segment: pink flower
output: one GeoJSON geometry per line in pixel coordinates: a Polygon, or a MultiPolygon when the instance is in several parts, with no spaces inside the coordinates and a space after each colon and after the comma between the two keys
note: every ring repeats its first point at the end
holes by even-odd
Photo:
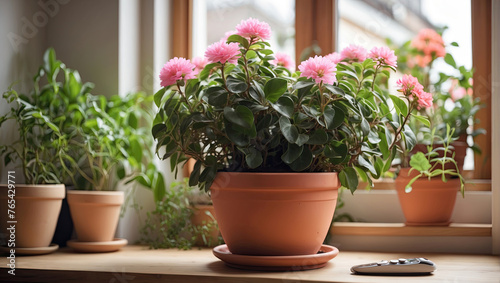
{"type": "Polygon", "coordinates": [[[243,37],[247,38],[251,40],[257,38],[262,40],[266,40],[270,39],[271,35],[271,31],[270,27],[266,22],[262,22],[256,19],[250,18],[249,19],[240,21],[242,22],[236,26],[237,34],[243,37]]]}
{"type": "Polygon", "coordinates": [[[302,62],[299,66],[298,69],[302,72],[300,76],[302,77],[313,78],[317,84],[323,82],[329,84],[333,84],[336,80],[335,73],[336,69],[335,65],[332,61],[321,56],[316,56],[314,57],[302,62]]]}
{"type": "Polygon", "coordinates": [[[343,59],[347,59],[356,61],[360,62],[364,61],[367,57],[367,50],[364,48],[360,46],[354,45],[349,45],[341,51],[341,56],[343,59]]]}
{"type": "Polygon", "coordinates": [[[331,61],[335,64],[337,64],[341,62],[344,58],[337,52],[332,52],[324,57],[331,61]]]}
{"type": "Polygon", "coordinates": [[[433,98],[431,93],[428,93],[422,90],[423,89],[418,89],[418,90],[413,92],[415,97],[418,99],[418,109],[421,109],[422,107],[427,108],[432,107],[433,103],[433,98]]]}
{"type": "Polygon", "coordinates": [[[227,62],[235,64],[240,56],[239,44],[234,42],[230,43],[229,44],[223,41],[219,41],[210,45],[205,52],[205,56],[210,63],[214,63],[219,62],[223,64],[227,62]]]}
{"type": "Polygon", "coordinates": [[[208,63],[208,60],[204,57],[196,57],[192,59],[192,63],[195,65],[195,69],[194,69],[196,73],[198,73],[203,70],[208,63]]]}
{"type": "Polygon", "coordinates": [[[161,81],[160,86],[164,87],[175,84],[178,80],[182,80],[186,81],[189,79],[194,79],[196,74],[194,70],[195,66],[188,60],[181,58],[175,57],[167,62],[163,67],[160,72],[159,76],[161,81]]]}
{"type": "Polygon", "coordinates": [[[379,65],[384,65],[388,66],[397,67],[397,57],[394,53],[394,51],[389,48],[385,46],[381,46],[383,47],[375,47],[370,50],[369,57],[373,59],[375,61],[379,62],[379,65]]]}
{"type": "Polygon", "coordinates": [[[291,71],[295,71],[295,64],[290,55],[289,55],[285,53],[277,52],[274,57],[275,57],[275,60],[271,60],[270,63],[277,66],[282,66],[290,70],[291,71]]]}
{"type": "Polygon", "coordinates": [[[444,45],[444,42],[441,35],[436,32],[435,30],[431,29],[422,29],[418,34],[416,37],[416,39],[417,39],[424,42],[435,42],[444,45]]]}
{"type": "Polygon", "coordinates": [[[402,93],[406,96],[410,96],[416,92],[423,91],[423,86],[419,83],[417,78],[416,78],[411,75],[405,75],[395,83],[401,88],[397,91],[404,92],[402,93]]]}
{"type": "Polygon", "coordinates": [[[458,87],[460,88],[450,90],[450,95],[453,101],[455,101],[461,99],[466,95],[468,94],[465,88],[461,87],[458,87]]]}
{"type": "Polygon", "coordinates": [[[444,57],[446,55],[446,51],[444,45],[434,42],[429,42],[428,45],[423,48],[423,50],[426,55],[435,56],[436,58],[440,57],[444,57]]]}

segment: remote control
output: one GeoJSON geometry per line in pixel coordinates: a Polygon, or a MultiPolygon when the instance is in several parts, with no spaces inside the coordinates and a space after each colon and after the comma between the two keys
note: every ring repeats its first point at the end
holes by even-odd
{"type": "Polygon", "coordinates": [[[406,275],[413,274],[418,275],[429,274],[437,269],[436,268],[435,264],[431,261],[425,258],[417,258],[407,259],[401,258],[399,259],[394,259],[389,261],[385,260],[378,262],[372,263],[353,266],[350,271],[356,274],[364,274],[381,275],[385,274],[400,275],[406,275]]]}

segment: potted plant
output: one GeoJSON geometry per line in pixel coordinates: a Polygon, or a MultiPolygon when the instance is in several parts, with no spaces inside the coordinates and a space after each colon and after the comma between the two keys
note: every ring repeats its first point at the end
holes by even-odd
{"type": "MultiPolygon", "coordinates": [[[[466,138],[470,136],[473,138],[480,134],[484,133],[484,129],[472,129],[477,122],[474,117],[481,106],[479,98],[472,98],[472,80],[473,70],[457,64],[452,55],[448,52],[448,48],[459,48],[455,41],[446,47],[441,34],[446,30],[444,29],[439,33],[431,29],[423,29],[411,40],[396,48],[395,52],[398,56],[399,70],[404,73],[412,75],[422,82],[423,88],[433,94],[434,102],[434,108],[426,111],[422,110],[421,114],[428,116],[432,124],[431,128],[436,127],[436,133],[446,139],[447,124],[455,128],[450,155],[452,152],[461,172],[468,147],[472,149],[477,153],[481,153],[479,148],[475,143],[470,147],[466,138]],[[451,70],[441,71],[436,70],[437,61],[444,61],[451,70]]],[[[425,151],[427,145],[421,142],[429,128],[413,118],[410,123],[419,141],[413,152],[425,151]]]]}
{"type": "Polygon", "coordinates": [[[59,69],[53,67],[57,63],[50,50],[45,53],[44,60],[45,64],[40,69],[34,80],[34,87],[29,95],[18,94],[12,87],[2,95],[6,102],[13,104],[11,111],[0,117],[0,127],[9,121],[14,121],[17,128],[17,139],[11,144],[0,146],[0,153],[6,165],[17,162],[21,164],[21,174],[17,171],[8,171],[8,184],[0,185],[1,201],[8,205],[3,205],[0,218],[2,231],[14,227],[15,233],[15,242],[7,242],[7,250],[14,249],[17,254],[39,254],[50,253],[58,248],[58,244],[51,244],[63,200],[65,196],[65,187],[64,182],[69,174],[64,162],[69,157],[68,138],[60,128],[66,118],[64,114],[59,112],[59,102],[56,98],[57,91],[62,86],[56,80],[59,69]],[[40,86],[41,78],[47,79],[47,84],[40,86]],[[24,184],[21,180],[24,175],[24,184]]]}
{"type": "Polygon", "coordinates": [[[389,169],[399,143],[393,142],[404,136],[407,143],[414,143],[414,137],[406,124],[408,115],[392,115],[389,100],[402,107],[402,99],[383,90],[390,70],[396,67],[394,52],[385,47],[375,48],[369,53],[361,47],[351,46],[342,52],[340,58],[335,54],[310,58],[300,64],[298,73],[274,62],[273,52],[266,41],[271,33],[268,24],[249,18],[236,27],[237,32],[226,40],[215,43],[207,48],[205,55],[209,62],[198,74],[193,63],[183,58],[174,58],[165,64],[160,74],[162,89],[155,94],[155,102],[159,109],[151,132],[157,141],[157,152],[162,159],[169,158],[173,166],[185,162],[187,155],[196,160],[189,182],[210,191],[219,227],[230,253],[239,255],[282,256],[298,255],[303,256],[315,255],[321,248],[334,213],[338,187],[345,186],[354,192],[358,184],[358,177],[366,181],[376,178],[389,169]]]}
{"type": "MultiPolygon", "coordinates": [[[[202,208],[192,205],[193,198],[196,188],[189,185],[186,177],[182,182],[172,182],[169,189],[161,199],[155,199],[155,210],[148,213],[145,225],[141,230],[142,234],[142,242],[155,249],[162,248],[175,248],[188,250],[194,246],[213,246],[219,244],[219,232],[217,228],[217,224],[212,214],[208,213],[202,208]]],[[[197,197],[198,200],[202,199],[197,197]]]]}
{"type": "Polygon", "coordinates": [[[420,226],[421,225],[449,225],[459,187],[463,197],[464,195],[464,180],[460,173],[458,165],[454,158],[454,155],[450,156],[448,154],[452,147],[454,130],[448,124],[446,134],[446,138],[443,139],[440,135],[436,135],[436,128],[433,128],[428,139],[441,146],[436,148],[433,144],[428,145],[426,153],[418,152],[412,155],[409,163],[412,168],[402,168],[395,182],[396,188],[402,209],[406,219],[406,225],[420,226]]]}
{"type": "Polygon", "coordinates": [[[79,162],[73,162],[72,167],[76,172],[76,181],[78,190],[68,192],[68,200],[78,239],[67,243],[78,251],[97,252],[115,251],[128,242],[124,239],[114,239],[115,232],[118,222],[122,205],[125,198],[123,191],[116,191],[118,181],[123,180],[128,183],[135,181],[153,190],[156,195],[160,196],[165,194],[165,188],[163,176],[152,163],[144,164],[145,160],[151,161],[152,154],[146,147],[152,147],[152,140],[146,131],[147,127],[142,127],[141,123],[147,123],[147,110],[144,109],[148,103],[152,103],[152,96],[148,96],[142,93],[133,93],[125,97],[113,96],[108,99],[103,96],[87,95],[87,119],[77,127],[78,138],[70,141],[77,147],[83,149],[84,154],[79,162]]]}

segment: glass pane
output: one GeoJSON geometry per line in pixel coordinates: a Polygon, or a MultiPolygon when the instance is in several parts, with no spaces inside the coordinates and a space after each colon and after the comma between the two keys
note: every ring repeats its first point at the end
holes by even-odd
{"type": "Polygon", "coordinates": [[[271,48],[276,52],[284,52],[294,58],[295,54],[295,0],[276,0],[272,1],[260,0],[193,0],[193,57],[203,56],[207,46],[220,40],[225,37],[225,33],[235,29],[240,22],[251,17],[268,23],[272,29],[271,48]]]}
{"type": "MultiPolygon", "coordinates": [[[[470,0],[373,0],[369,1],[357,0],[338,0],[339,21],[338,30],[338,49],[341,50],[350,44],[354,44],[362,46],[369,50],[375,46],[388,45],[387,38],[391,41],[390,48],[400,47],[406,42],[416,38],[417,34],[425,29],[432,29],[442,34],[446,51],[429,65],[431,55],[417,55],[408,53],[408,62],[398,60],[398,74],[391,76],[390,86],[395,86],[395,81],[405,73],[415,72],[411,65],[420,65],[422,73],[429,72],[428,84],[426,90],[434,93],[435,98],[438,93],[449,95],[453,98],[455,91],[459,89],[463,94],[467,91],[463,88],[459,87],[456,80],[450,79],[446,80],[438,86],[440,79],[440,73],[458,77],[463,77],[458,68],[451,67],[444,58],[446,52],[451,54],[457,66],[464,66],[465,70],[470,70],[472,66],[471,11],[470,0]],[[435,91],[439,87],[441,91],[435,91]]],[[[473,169],[473,150],[468,149],[464,166],[465,170],[473,169]]],[[[457,104],[449,97],[442,105],[450,112],[457,104]]],[[[468,144],[473,145],[472,137],[468,136],[468,144]]],[[[409,46],[414,47],[416,43],[412,42],[409,46]]],[[[422,49],[422,54],[428,52],[422,49]]],[[[468,123],[473,123],[470,118],[468,123]]],[[[473,130],[469,128],[469,133],[473,130]]]]}

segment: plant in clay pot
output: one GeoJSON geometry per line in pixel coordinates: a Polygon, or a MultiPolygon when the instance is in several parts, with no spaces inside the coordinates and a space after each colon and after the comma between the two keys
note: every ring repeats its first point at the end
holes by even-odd
{"type": "MultiPolygon", "coordinates": [[[[169,191],[168,189],[162,199],[155,199],[156,205],[155,210],[148,213],[145,225],[141,230],[142,236],[141,241],[150,247],[155,249],[162,248],[175,248],[188,250],[194,246],[212,246],[217,245],[220,241],[216,222],[212,214],[205,207],[193,206],[191,202],[194,193],[197,188],[189,186],[187,178],[180,182],[172,182],[169,191]]],[[[196,199],[201,200],[198,196],[196,199]]]]}
{"type": "Polygon", "coordinates": [[[7,243],[7,247],[15,250],[17,254],[40,254],[49,253],[57,249],[58,245],[51,243],[55,230],[65,193],[65,181],[70,173],[64,164],[69,157],[68,137],[63,130],[66,117],[60,110],[60,102],[57,98],[57,92],[67,92],[68,83],[61,85],[56,80],[59,69],[52,67],[56,64],[53,54],[50,50],[45,53],[44,64],[34,78],[33,90],[28,94],[20,94],[11,87],[3,95],[4,100],[13,106],[4,116],[0,116],[0,127],[5,126],[13,120],[17,129],[16,139],[12,144],[0,145],[0,155],[6,166],[12,163],[16,165],[20,163],[21,173],[17,170],[8,171],[8,184],[0,185],[1,201],[9,205],[2,205],[0,220],[2,233],[6,231],[8,220],[15,221],[16,241],[7,243]],[[40,86],[42,80],[46,80],[46,84],[40,86]]]}
{"type": "MultiPolygon", "coordinates": [[[[399,71],[414,76],[421,82],[425,90],[433,94],[434,104],[433,109],[422,109],[421,114],[429,117],[432,127],[437,129],[435,133],[446,139],[446,130],[448,125],[455,129],[453,136],[453,151],[460,170],[462,169],[466,151],[469,146],[467,139],[469,136],[473,138],[484,133],[484,129],[473,129],[476,122],[475,115],[482,105],[479,99],[472,96],[473,86],[472,80],[473,70],[457,64],[452,56],[448,51],[453,48],[459,48],[458,44],[454,42],[446,46],[440,33],[430,29],[423,29],[411,40],[396,48],[394,52],[398,55],[399,71]],[[441,60],[448,65],[446,71],[438,71],[436,67],[441,60]]],[[[419,143],[413,152],[425,150],[426,146],[423,139],[429,128],[413,118],[409,124],[415,132],[419,143]]],[[[480,153],[480,148],[474,143],[470,148],[476,153],[480,153]]]]}
{"type": "Polygon", "coordinates": [[[160,74],[162,89],[155,94],[155,102],[159,109],[151,132],[157,141],[157,154],[164,159],[169,158],[173,169],[190,157],[196,160],[189,182],[211,192],[217,221],[230,254],[266,256],[313,255],[320,250],[333,216],[339,186],[344,186],[354,192],[358,184],[358,178],[370,182],[388,170],[402,139],[410,145],[415,143],[414,135],[406,125],[409,113],[393,114],[392,103],[402,108],[403,98],[385,91],[388,77],[397,64],[395,54],[386,47],[374,48],[369,52],[358,46],[350,46],[340,53],[310,58],[299,65],[297,73],[281,56],[275,58],[268,42],[271,32],[268,25],[255,19],[248,19],[237,25],[235,34],[209,46],[204,54],[209,63],[197,72],[194,64],[183,58],[174,58],[165,64],[160,74]]]}
{"type": "Polygon", "coordinates": [[[409,163],[412,168],[402,168],[396,181],[396,187],[401,205],[408,225],[448,225],[452,214],[458,189],[464,197],[464,180],[460,173],[458,166],[453,154],[450,157],[448,154],[452,147],[451,144],[453,140],[453,130],[448,124],[446,134],[446,138],[443,139],[440,135],[436,135],[436,128],[433,128],[428,138],[441,146],[439,147],[428,145],[426,153],[418,152],[412,155],[409,163]]]}

